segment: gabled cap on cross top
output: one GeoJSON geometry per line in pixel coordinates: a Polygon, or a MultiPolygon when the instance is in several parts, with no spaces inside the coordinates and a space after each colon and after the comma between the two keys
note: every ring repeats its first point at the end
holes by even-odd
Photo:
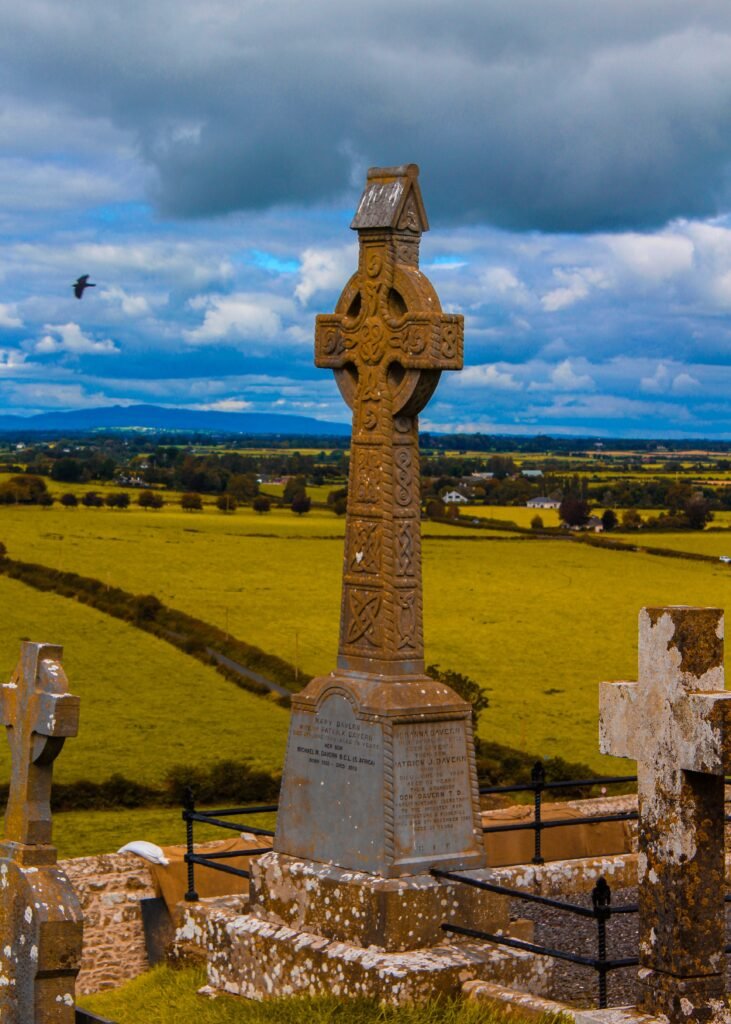
{"type": "Polygon", "coordinates": [[[373,167],[368,170],[366,185],[350,227],[354,230],[383,229],[402,229],[418,234],[430,230],[418,182],[419,168],[415,163],[391,167],[373,167]]]}
{"type": "Polygon", "coordinates": [[[731,691],[725,691],[723,659],[724,620],[722,609],[682,606],[641,609],[639,620],[639,665],[638,682],[601,683],[600,688],[600,748],[603,753],[629,758],[660,768],[670,765],[688,771],[721,774],[731,771],[731,691]]]}

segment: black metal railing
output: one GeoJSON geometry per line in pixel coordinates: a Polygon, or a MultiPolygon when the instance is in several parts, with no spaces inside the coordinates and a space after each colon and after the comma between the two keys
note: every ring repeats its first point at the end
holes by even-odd
{"type": "Polygon", "coordinates": [[[445,923],[441,926],[444,931],[490,942],[561,960],[592,969],[598,974],[598,1006],[603,1009],[607,1007],[607,974],[615,970],[639,965],[639,956],[611,958],[607,956],[606,924],[613,914],[634,914],[638,912],[637,904],[611,906],[611,889],[603,877],[598,880],[592,891],[592,907],[587,907],[564,900],[542,896],[505,886],[488,882],[455,872],[432,869],[431,874],[435,877],[470,886],[486,891],[573,914],[580,917],[594,919],[597,926],[597,955],[593,957],[488,932],[451,923],[445,923]]]}
{"type": "Polygon", "coordinates": [[[545,821],[542,817],[543,792],[547,790],[588,787],[635,783],[637,776],[609,776],[590,779],[568,780],[553,782],[546,782],[544,764],[539,761],[534,764],[531,774],[531,782],[522,784],[503,786],[480,786],[480,795],[532,792],[534,816],[532,821],[489,826],[483,826],[483,834],[515,831],[532,830],[534,834],[534,854],[531,863],[543,865],[542,846],[542,833],[545,829],[567,827],[573,825],[596,824],[617,821],[636,821],[638,816],[636,811],[622,812],[611,814],[583,816],[579,818],[560,819],[545,821]]]}
{"type": "Polygon", "coordinates": [[[266,813],[277,812],[278,804],[218,809],[206,811],[196,810],[193,791],[188,788],[182,815],[186,828],[186,852],[184,860],[187,866],[187,890],[184,897],[186,901],[197,901],[199,897],[195,887],[195,866],[199,865],[211,869],[248,879],[251,875],[248,870],[237,868],[222,862],[231,859],[254,856],[269,852],[271,846],[248,850],[238,850],[219,852],[196,853],[194,847],[194,826],[196,822],[238,832],[245,831],[253,835],[273,838],[274,834],[272,830],[255,827],[242,822],[236,822],[224,819],[266,813]]]}

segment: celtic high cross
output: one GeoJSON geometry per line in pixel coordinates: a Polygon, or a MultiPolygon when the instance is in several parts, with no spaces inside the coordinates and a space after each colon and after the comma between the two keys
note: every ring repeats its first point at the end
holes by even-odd
{"type": "Polygon", "coordinates": [[[463,317],[443,314],[435,289],[419,269],[419,236],[429,228],[418,183],[418,166],[369,169],[366,187],[351,226],[359,235],[359,266],[341,294],[334,314],[316,317],[316,366],[334,369],[338,386],[353,415],[338,668],[354,672],[399,677],[424,673],[420,528],[420,471],[418,441],[418,415],[435,391],[442,369],[459,370],[463,363],[463,317]]]}
{"type": "Polygon", "coordinates": [[[77,735],[80,699],[69,693],[67,680],[61,663],[62,648],[54,645],[22,642],[21,657],[10,682],[0,687],[0,722],[6,726],[12,759],[12,770],[7,808],[5,816],[5,842],[27,846],[51,846],[51,819],[50,800],[53,764],[67,738],[77,735]]]}

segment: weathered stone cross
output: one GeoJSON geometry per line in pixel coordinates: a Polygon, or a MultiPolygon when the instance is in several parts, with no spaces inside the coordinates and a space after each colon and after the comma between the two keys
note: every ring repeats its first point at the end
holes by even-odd
{"type": "Polygon", "coordinates": [[[67,680],[61,663],[62,649],[54,645],[23,642],[20,660],[10,682],[0,687],[0,720],[6,727],[12,755],[10,790],[5,819],[5,838],[0,847],[0,1020],[4,1024],[75,1024],[75,980],[81,965],[83,916],[69,879],[57,864],[57,852],[51,844],[50,798],[53,763],[67,738],[77,734],[80,699],[68,693],[67,680]]]}
{"type": "Polygon", "coordinates": [[[340,391],[353,412],[353,424],[338,668],[389,677],[423,673],[422,588],[420,546],[420,475],[417,416],[434,392],[442,370],[463,367],[463,317],[443,314],[435,290],[418,268],[420,235],[429,228],[418,183],[417,165],[369,169],[366,187],[351,227],[359,231],[359,267],[344,289],[334,314],[317,316],[316,365],[333,369],[340,391]]]}
{"type": "Polygon", "coordinates": [[[79,698],[70,694],[61,663],[62,648],[51,645],[23,642],[21,652],[21,658],[10,682],[0,688],[0,720],[6,727],[12,754],[12,772],[9,797],[5,819],[5,841],[26,845],[51,845],[51,821],[50,800],[53,762],[60,752],[66,738],[77,735],[79,715],[79,698]]]}
{"type": "Polygon", "coordinates": [[[665,1014],[673,1024],[728,1020],[724,1002],[725,947],[724,870],[724,777],[731,769],[731,693],[724,690],[723,647],[723,612],[714,608],[668,607],[642,609],[639,622],[639,681],[600,684],[600,746],[603,753],[637,759],[639,807],[640,1008],[653,1015],[665,1014]]]}

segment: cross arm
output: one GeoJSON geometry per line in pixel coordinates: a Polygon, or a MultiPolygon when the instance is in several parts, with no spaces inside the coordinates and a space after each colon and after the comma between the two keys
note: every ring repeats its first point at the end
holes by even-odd
{"type": "Polygon", "coordinates": [[[68,738],[76,736],[78,732],[80,701],[79,697],[68,693],[64,694],[58,694],[43,692],[39,695],[36,720],[34,724],[34,731],[43,736],[68,738]]]}
{"type": "Polygon", "coordinates": [[[604,682],[600,684],[599,703],[600,707],[599,720],[599,744],[601,753],[637,760],[641,755],[642,739],[640,733],[640,723],[645,711],[641,706],[641,692],[636,682],[604,682]]]}
{"type": "Polygon", "coordinates": [[[716,775],[731,774],[731,692],[691,692],[678,713],[678,766],[686,770],[716,775]]]}
{"type": "Polygon", "coordinates": [[[315,365],[322,368],[340,369],[352,359],[351,351],[355,344],[355,339],[343,330],[342,316],[338,314],[318,315],[316,319],[315,342],[315,365]]]}
{"type": "Polygon", "coordinates": [[[399,348],[399,362],[407,369],[460,370],[463,365],[463,316],[439,313],[409,316],[409,323],[394,334],[394,342],[399,348]]]}

